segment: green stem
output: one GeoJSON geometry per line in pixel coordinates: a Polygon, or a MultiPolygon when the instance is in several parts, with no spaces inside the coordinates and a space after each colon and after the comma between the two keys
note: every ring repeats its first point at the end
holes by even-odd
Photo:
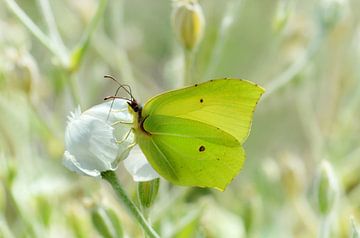
{"type": "Polygon", "coordinates": [[[80,108],[82,108],[81,100],[79,94],[79,92],[77,84],[77,74],[75,73],[68,72],[66,73],[65,74],[65,80],[67,83],[70,90],[70,93],[72,97],[73,101],[75,105],[75,106],[80,105],[80,108]]]}
{"type": "Polygon", "coordinates": [[[320,47],[326,35],[326,32],[321,31],[317,37],[310,43],[310,45],[307,50],[302,57],[300,57],[292,64],[282,73],[277,77],[273,80],[271,81],[269,85],[265,87],[267,92],[263,95],[262,100],[263,100],[286,85],[293,80],[298,73],[304,68],[312,57],[313,57],[320,47]]]}
{"type": "Polygon", "coordinates": [[[93,33],[97,27],[98,24],[100,20],[104,14],[107,4],[107,0],[101,0],[98,5],[97,10],[91,21],[86,30],[79,43],[80,47],[82,48],[86,48],[93,33]]]}
{"type": "Polygon", "coordinates": [[[329,238],[330,236],[330,218],[327,214],[326,216],[322,217],[320,222],[322,223],[320,225],[319,238],[329,238]]]}
{"type": "Polygon", "coordinates": [[[192,50],[189,50],[185,49],[184,52],[184,78],[183,82],[184,86],[188,86],[192,84],[193,84],[192,75],[193,57],[194,55],[192,50]]]}
{"type": "Polygon", "coordinates": [[[68,59],[68,53],[66,48],[59,33],[57,28],[55,19],[48,0],[37,0],[40,7],[49,31],[50,37],[50,38],[57,48],[59,53],[63,59],[68,59]]]}
{"type": "Polygon", "coordinates": [[[55,45],[54,44],[49,37],[40,30],[37,26],[28,16],[18,5],[14,0],[5,0],[5,1],[9,8],[16,16],[42,44],[48,48],[55,56],[57,56],[63,65],[67,65],[68,61],[69,60],[62,55],[64,54],[60,52],[59,48],[55,45]]]}
{"type": "Polygon", "coordinates": [[[142,227],[147,236],[147,237],[154,238],[158,238],[160,237],[153,228],[152,228],[143,215],[133,202],[130,200],[125,191],[120,184],[116,176],[115,172],[111,171],[106,171],[101,173],[102,178],[109,182],[110,184],[114,190],[118,198],[128,210],[128,211],[137,221],[142,227]]]}
{"type": "Polygon", "coordinates": [[[206,67],[205,75],[204,79],[207,80],[212,77],[215,70],[219,64],[224,47],[226,44],[231,31],[229,31],[233,25],[233,23],[236,23],[240,16],[242,12],[242,8],[243,0],[233,0],[227,2],[226,9],[221,22],[216,38],[215,43],[212,49],[210,57],[210,61],[206,67]]]}

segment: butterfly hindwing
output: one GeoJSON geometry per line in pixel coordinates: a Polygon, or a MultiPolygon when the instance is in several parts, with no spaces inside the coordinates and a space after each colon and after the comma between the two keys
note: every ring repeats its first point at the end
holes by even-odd
{"type": "Polygon", "coordinates": [[[144,129],[150,134],[142,134],[138,140],[140,146],[150,163],[160,175],[175,184],[191,186],[209,187],[213,187],[224,190],[227,185],[237,174],[241,169],[244,159],[244,152],[241,145],[236,138],[216,127],[197,121],[169,116],[157,115],[153,115],[146,118],[143,125],[144,129]]]}

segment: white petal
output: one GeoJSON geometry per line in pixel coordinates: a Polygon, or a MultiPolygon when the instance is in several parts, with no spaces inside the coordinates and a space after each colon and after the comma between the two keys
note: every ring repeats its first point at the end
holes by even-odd
{"type": "Polygon", "coordinates": [[[76,160],[74,156],[69,153],[71,152],[65,151],[64,154],[63,165],[70,170],[77,173],[82,175],[86,175],[94,177],[100,177],[100,172],[97,170],[91,170],[83,169],[79,163],[76,160]]]}
{"type": "Polygon", "coordinates": [[[83,175],[95,176],[99,176],[101,172],[109,170],[115,170],[119,161],[126,158],[134,142],[134,136],[131,129],[132,125],[132,115],[128,110],[128,105],[126,100],[115,100],[113,106],[111,101],[92,107],[81,114],[80,107],[68,117],[68,124],[65,133],[65,142],[64,165],[71,170],[83,175]]]}
{"type": "Polygon", "coordinates": [[[112,124],[116,122],[121,121],[130,123],[133,121],[132,114],[129,112],[128,107],[127,100],[121,99],[117,99],[113,101],[108,101],[104,103],[95,106],[84,112],[84,114],[92,116],[97,118],[103,121],[106,121],[112,124]]]}
{"type": "Polygon", "coordinates": [[[117,153],[117,148],[112,133],[113,128],[107,124],[95,118],[83,115],[80,118],[69,123],[65,134],[66,150],[70,152],[76,159],[80,166],[84,169],[95,169],[101,171],[112,169],[111,165],[112,161],[116,159],[117,153]]]}
{"type": "Polygon", "coordinates": [[[158,173],[154,170],[148,162],[138,146],[135,146],[130,152],[128,158],[124,160],[124,163],[125,167],[129,173],[133,176],[133,180],[137,182],[140,182],[149,181],[160,177],[158,173]]]}

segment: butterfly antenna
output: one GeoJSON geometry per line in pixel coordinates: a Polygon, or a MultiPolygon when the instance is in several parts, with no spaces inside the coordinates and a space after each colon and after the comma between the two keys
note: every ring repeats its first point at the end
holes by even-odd
{"type": "Polygon", "coordinates": [[[134,98],[132,94],[131,87],[129,85],[125,84],[121,84],[117,79],[110,75],[105,75],[104,78],[113,80],[113,81],[119,85],[118,89],[116,91],[115,97],[116,96],[118,92],[121,88],[129,95],[131,100],[135,99],[134,98]]]}
{"type": "Polygon", "coordinates": [[[109,119],[111,111],[113,107],[116,98],[117,99],[122,99],[129,100],[128,98],[121,97],[117,96],[120,89],[122,89],[129,95],[131,99],[129,99],[132,101],[134,99],[132,95],[131,88],[129,85],[124,85],[119,83],[117,79],[110,75],[105,75],[104,78],[106,79],[110,79],[112,80],[119,85],[119,86],[115,92],[116,93],[112,96],[105,97],[104,100],[107,100],[112,99],[112,100],[109,111],[107,118],[107,120],[109,119]]]}

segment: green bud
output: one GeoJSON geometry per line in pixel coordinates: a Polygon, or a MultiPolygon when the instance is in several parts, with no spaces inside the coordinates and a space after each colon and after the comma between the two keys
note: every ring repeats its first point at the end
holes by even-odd
{"type": "Polygon", "coordinates": [[[262,213],[263,209],[261,201],[255,192],[250,190],[251,191],[247,191],[253,198],[245,202],[243,209],[241,213],[241,216],[243,220],[245,230],[248,235],[252,234],[256,230],[259,225],[260,220],[263,215],[262,213]]]}
{"type": "Polygon", "coordinates": [[[93,209],[91,214],[92,222],[98,232],[102,237],[107,238],[119,238],[124,237],[123,230],[121,224],[121,223],[115,212],[111,209],[110,208],[106,209],[101,207],[96,207],[98,208],[93,209]]]}
{"type": "Polygon", "coordinates": [[[35,199],[37,211],[38,214],[40,219],[38,220],[43,223],[45,227],[49,227],[50,226],[52,211],[52,206],[50,202],[43,196],[37,196],[35,199]]]}
{"type": "Polygon", "coordinates": [[[12,160],[8,160],[8,161],[6,169],[6,173],[5,177],[6,185],[4,185],[10,188],[11,188],[14,182],[17,175],[17,168],[15,162],[12,160]]]}
{"type": "Polygon", "coordinates": [[[315,193],[315,199],[316,205],[318,210],[321,215],[328,215],[334,207],[338,193],[337,179],[333,171],[331,164],[327,161],[323,161],[320,166],[318,173],[315,179],[315,187],[314,185],[315,193]]]}
{"type": "Polygon", "coordinates": [[[145,182],[139,182],[137,188],[137,192],[138,198],[140,203],[143,208],[150,208],[154,201],[158,193],[159,185],[160,182],[159,178],[153,180],[145,182]]]}
{"type": "Polygon", "coordinates": [[[0,56],[0,60],[5,63],[0,66],[0,71],[3,83],[1,83],[9,89],[13,89],[22,91],[27,94],[30,95],[33,89],[35,81],[39,80],[39,74],[37,65],[35,61],[31,55],[24,50],[8,47],[3,53],[4,54],[0,56]]]}
{"type": "Polygon", "coordinates": [[[69,225],[69,228],[71,228],[71,232],[73,233],[73,237],[79,238],[83,238],[88,237],[88,233],[89,229],[88,225],[84,220],[83,215],[84,217],[83,211],[77,207],[72,207],[71,211],[66,215],[66,220],[69,225]]]}
{"type": "Polygon", "coordinates": [[[177,38],[180,43],[185,49],[190,50],[194,49],[198,44],[202,38],[205,24],[202,8],[201,7],[196,0],[178,0],[175,4],[173,10],[173,27],[177,38]]]}
{"type": "Polygon", "coordinates": [[[274,18],[273,19],[273,27],[274,31],[279,32],[281,32],[285,27],[292,12],[294,4],[293,5],[294,1],[292,0],[282,0],[278,2],[274,18]]]}
{"type": "Polygon", "coordinates": [[[281,158],[281,164],[280,162],[281,172],[281,180],[288,195],[292,198],[297,198],[303,191],[306,183],[305,178],[306,178],[305,167],[303,161],[303,160],[296,156],[291,154],[284,154],[281,158]]]}

